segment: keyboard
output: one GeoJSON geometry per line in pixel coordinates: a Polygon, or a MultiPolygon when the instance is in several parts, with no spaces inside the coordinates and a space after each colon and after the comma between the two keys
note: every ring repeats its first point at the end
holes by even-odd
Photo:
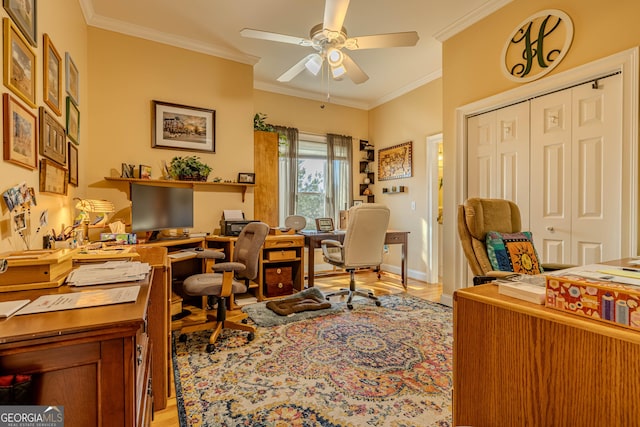
{"type": "Polygon", "coordinates": [[[196,254],[192,251],[179,251],[168,254],[168,257],[174,259],[179,259],[196,256],[196,254]]]}

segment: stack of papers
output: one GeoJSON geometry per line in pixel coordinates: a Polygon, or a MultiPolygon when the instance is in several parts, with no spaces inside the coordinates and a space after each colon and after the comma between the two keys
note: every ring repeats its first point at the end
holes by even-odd
{"type": "Polygon", "coordinates": [[[48,312],[72,309],[94,307],[106,305],[135,302],[141,287],[140,286],[132,286],[76,292],[61,294],[54,294],[41,296],[16,313],[16,315],[21,315],[48,312]]]}
{"type": "Polygon", "coordinates": [[[67,283],[72,286],[83,286],[134,281],[143,280],[149,272],[151,267],[148,263],[124,261],[111,261],[103,263],[83,265],[70,273],[67,279],[67,283]]]}
{"type": "Polygon", "coordinates": [[[541,305],[545,303],[545,297],[546,291],[545,287],[529,283],[518,281],[510,281],[497,279],[496,281],[498,284],[498,290],[499,294],[505,295],[541,305]]]}

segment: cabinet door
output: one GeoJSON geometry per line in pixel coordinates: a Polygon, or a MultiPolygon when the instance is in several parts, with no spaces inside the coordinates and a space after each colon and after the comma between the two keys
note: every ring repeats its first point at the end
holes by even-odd
{"type": "Polygon", "coordinates": [[[278,208],[279,210],[278,166],[279,157],[278,146],[278,134],[275,132],[254,131],[254,169],[256,177],[256,185],[254,189],[254,219],[259,220],[273,227],[277,227],[279,223],[278,208]]]}

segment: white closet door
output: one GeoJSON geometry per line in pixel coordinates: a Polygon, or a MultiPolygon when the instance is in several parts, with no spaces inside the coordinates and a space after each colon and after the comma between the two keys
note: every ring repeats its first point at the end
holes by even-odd
{"type": "Polygon", "coordinates": [[[531,103],[531,157],[532,161],[531,202],[531,225],[537,250],[544,262],[554,262],[578,264],[589,264],[622,257],[619,239],[621,231],[622,213],[621,131],[622,125],[621,76],[617,75],[599,81],[597,89],[590,83],[534,99],[531,103]]]}
{"type": "Polygon", "coordinates": [[[528,228],[529,220],[529,105],[525,102],[469,118],[467,122],[468,144],[468,197],[500,198],[514,201],[519,207],[521,212],[523,227],[528,228]]]}
{"type": "Polygon", "coordinates": [[[571,204],[572,191],[571,187],[572,131],[572,105],[571,90],[565,90],[531,100],[531,200],[531,229],[536,249],[543,262],[571,263],[571,204]]]}
{"type": "Polygon", "coordinates": [[[586,264],[621,258],[620,238],[622,218],[622,181],[622,91],[622,75],[615,75],[599,81],[596,89],[589,83],[573,89],[573,154],[572,164],[574,180],[572,186],[573,197],[572,216],[572,263],[586,264]]]}

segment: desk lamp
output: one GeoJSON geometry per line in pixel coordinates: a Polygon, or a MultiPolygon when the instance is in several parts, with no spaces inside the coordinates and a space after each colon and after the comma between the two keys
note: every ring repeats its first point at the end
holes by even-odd
{"type": "Polygon", "coordinates": [[[78,200],[75,208],[81,211],[79,216],[82,222],[83,238],[88,241],[89,240],[88,233],[90,221],[90,213],[98,213],[102,214],[100,220],[95,222],[98,223],[105,221],[108,213],[115,212],[115,207],[113,203],[105,200],[89,199],[82,199],[76,198],[73,200],[78,200]]]}

